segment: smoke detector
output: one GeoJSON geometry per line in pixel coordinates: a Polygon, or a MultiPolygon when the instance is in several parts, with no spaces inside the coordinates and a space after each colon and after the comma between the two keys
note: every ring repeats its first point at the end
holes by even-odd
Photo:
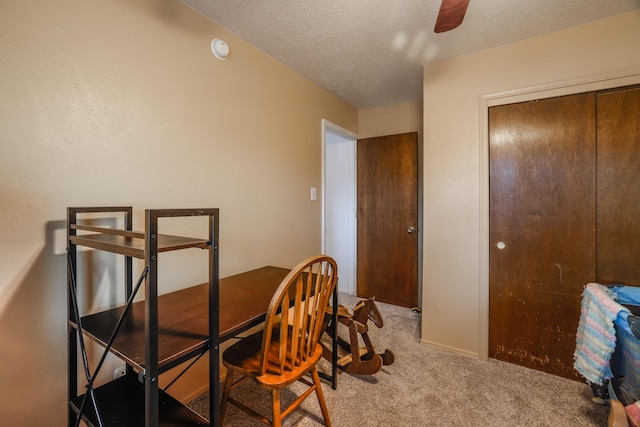
{"type": "Polygon", "coordinates": [[[221,60],[226,60],[230,52],[228,44],[224,41],[216,38],[212,40],[211,45],[211,49],[215,57],[221,60]]]}

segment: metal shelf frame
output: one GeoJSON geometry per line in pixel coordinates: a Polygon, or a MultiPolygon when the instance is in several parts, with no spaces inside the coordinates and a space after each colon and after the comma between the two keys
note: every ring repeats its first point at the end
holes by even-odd
{"type": "Polygon", "coordinates": [[[68,355],[68,426],[78,426],[81,420],[91,426],[101,426],[124,421],[126,425],[152,427],[210,425],[202,417],[185,408],[159,388],[158,379],[160,374],[182,362],[200,357],[209,350],[210,417],[212,426],[219,426],[219,418],[214,410],[220,397],[219,378],[219,209],[145,209],[145,229],[143,233],[133,231],[133,207],[67,207],[68,355]],[[159,361],[158,292],[158,253],[186,248],[198,248],[208,250],[208,337],[204,337],[203,345],[191,349],[175,348],[177,356],[169,364],[159,361]],[[118,308],[118,319],[109,338],[94,336],[83,327],[83,317],[78,307],[77,289],[78,245],[124,255],[124,286],[125,304],[118,308]],[[137,334],[144,337],[144,356],[120,355],[113,351],[113,345],[123,323],[126,323],[136,294],[143,282],[145,291],[144,306],[144,325],[137,334]],[[206,240],[163,235],[159,233],[159,220],[163,218],[208,216],[208,235],[206,240]],[[108,353],[116,354],[127,363],[125,380],[114,380],[95,389],[93,383],[108,353]],[[114,216],[123,220],[123,229],[105,228],[79,223],[87,219],[95,218],[95,214],[114,216]],[[84,337],[92,338],[104,347],[104,352],[93,373],[89,366],[84,337]],[[134,288],[132,262],[134,257],[144,260],[144,269],[134,288]],[[84,395],[77,396],[79,359],[81,357],[86,381],[84,395]],[[137,413],[123,416],[121,411],[132,411],[131,396],[137,396],[140,401],[134,406],[137,413]],[[144,364],[131,364],[134,359],[144,359],[144,364]],[[122,384],[129,388],[140,388],[125,393],[122,384]],[[101,402],[107,401],[106,410],[101,411],[101,402]],[[167,414],[167,407],[174,408],[167,414]]]}

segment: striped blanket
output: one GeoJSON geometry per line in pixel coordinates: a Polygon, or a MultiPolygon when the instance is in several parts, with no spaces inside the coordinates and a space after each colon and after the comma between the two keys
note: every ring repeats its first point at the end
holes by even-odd
{"type": "Polygon", "coordinates": [[[585,288],[582,295],[581,314],[576,337],[576,348],[574,354],[574,368],[589,382],[601,385],[612,376],[610,365],[610,360],[616,345],[616,335],[614,325],[614,321],[621,312],[627,314],[629,310],[617,303],[613,298],[615,294],[603,286],[595,283],[589,283],[585,288]]]}

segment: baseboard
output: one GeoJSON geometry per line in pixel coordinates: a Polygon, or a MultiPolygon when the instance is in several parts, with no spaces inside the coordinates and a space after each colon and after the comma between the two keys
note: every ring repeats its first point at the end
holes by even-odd
{"type": "Polygon", "coordinates": [[[187,394],[181,395],[179,401],[180,399],[181,403],[185,404],[200,396],[205,393],[209,390],[209,386],[207,385],[203,385],[203,386],[193,390],[193,391],[187,394]]]}
{"type": "MultiPolygon", "coordinates": [[[[202,383],[199,387],[194,388],[190,388],[188,393],[183,392],[178,396],[173,396],[181,402],[181,403],[186,404],[194,399],[199,397],[210,390],[209,383],[202,383]]],[[[220,389],[221,391],[223,386],[226,378],[226,371],[220,374],[220,389]]]]}
{"type": "Polygon", "coordinates": [[[480,359],[479,354],[465,350],[449,346],[447,346],[428,340],[421,339],[420,342],[431,346],[450,351],[473,358],[480,359]]]}

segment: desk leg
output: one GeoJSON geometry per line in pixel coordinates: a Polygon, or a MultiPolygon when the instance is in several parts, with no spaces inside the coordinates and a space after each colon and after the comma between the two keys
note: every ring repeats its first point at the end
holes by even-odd
{"type": "Polygon", "coordinates": [[[337,315],[338,311],[338,291],[336,286],[333,292],[333,304],[332,321],[334,330],[332,344],[332,376],[331,380],[332,384],[332,389],[337,390],[337,373],[338,365],[337,367],[338,353],[338,333],[337,329],[338,325],[337,315]]]}
{"type": "Polygon", "coordinates": [[[333,329],[332,352],[332,372],[330,376],[322,372],[318,372],[320,377],[331,382],[332,389],[337,390],[337,376],[338,366],[337,362],[338,358],[338,315],[337,317],[338,309],[338,296],[337,285],[334,289],[332,297],[333,303],[333,311],[332,315],[331,326],[333,329]]]}
{"type": "Polygon", "coordinates": [[[221,395],[220,390],[220,368],[219,345],[219,340],[215,339],[212,343],[209,353],[210,361],[209,367],[210,375],[209,381],[210,380],[209,400],[210,426],[215,427],[221,427],[220,412],[220,399],[221,395]]]}

